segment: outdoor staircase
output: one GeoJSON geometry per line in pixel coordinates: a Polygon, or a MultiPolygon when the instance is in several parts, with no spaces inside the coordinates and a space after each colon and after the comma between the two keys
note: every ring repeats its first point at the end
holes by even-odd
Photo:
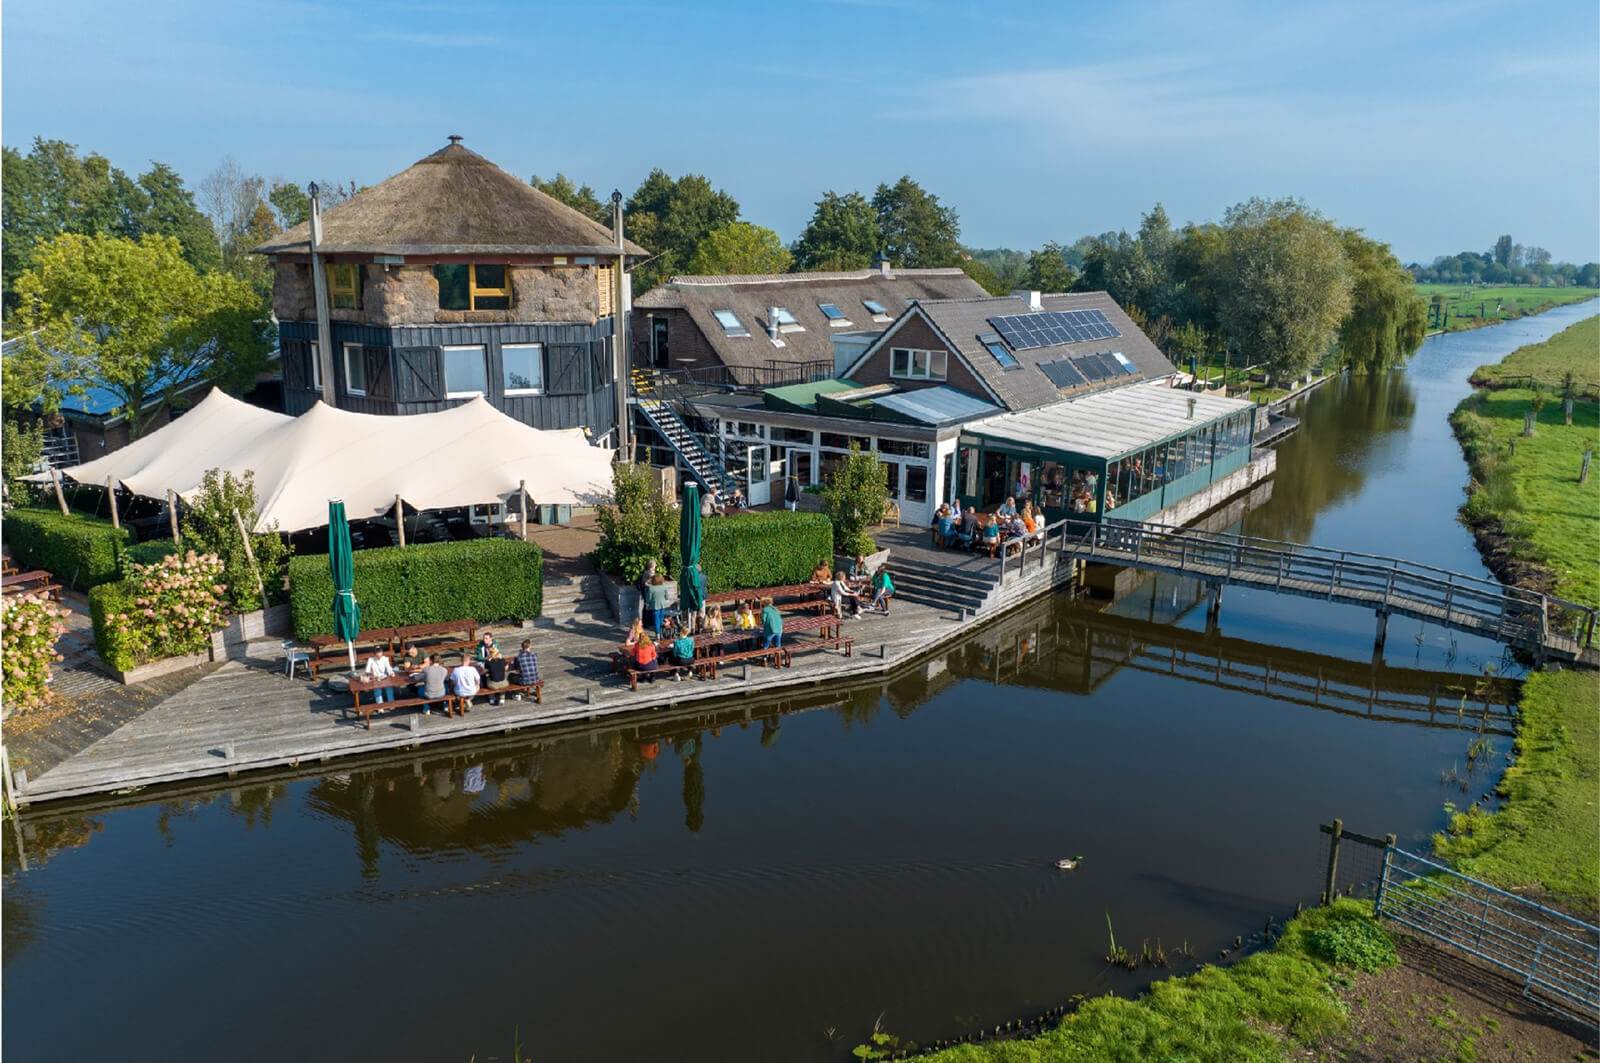
{"type": "Polygon", "coordinates": [[[704,489],[731,493],[738,485],[703,441],[685,422],[666,395],[656,387],[652,375],[636,369],[632,375],[632,385],[637,407],[653,428],[670,444],[678,458],[704,489]]]}
{"type": "MultiPolygon", "coordinates": [[[[964,608],[971,612],[981,612],[992,604],[992,600],[999,589],[999,567],[975,569],[955,567],[921,559],[894,555],[890,563],[898,599],[953,611],[964,608]]],[[[951,552],[952,561],[962,556],[951,552]]]]}
{"type": "Polygon", "coordinates": [[[600,575],[594,572],[576,576],[547,572],[543,589],[543,603],[538,626],[550,626],[569,623],[578,619],[596,619],[610,624],[611,613],[603,588],[600,575]]]}

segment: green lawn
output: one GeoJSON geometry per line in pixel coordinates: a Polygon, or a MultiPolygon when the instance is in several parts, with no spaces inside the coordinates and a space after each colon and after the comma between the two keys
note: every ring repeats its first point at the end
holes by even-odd
{"type": "Polygon", "coordinates": [[[1498,791],[1508,799],[1504,809],[1491,815],[1475,808],[1455,816],[1448,832],[1435,838],[1435,850],[1460,871],[1508,889],[1534,890],[1592,920],[1600,911],[1600,723],[1600,676],[1584,671],[1533,674],[1524,685],[1518,711],[1517,762],[1507,769],[1498,791]]]}
{"type": "MultiPolygon", "coordinates": [[[[1600,294],[1600,288],[1547,288],[1518,286],[1478,287],[1438,284],[1417,284],[1416,291],[1426,304],[1436,295],[1444,299],[1448,316],[1445,330],[1454,331],[1476,327],[1539,312],[1552,307],[1593,298],[1600,294]]],[[[1438,328],[1437,321],[1429,327],[1438,328]]]]}
{"type": "Polygon", "coordinates": [[[1473,374],[1473,382],[1492,387],[1509,377],[1531,376],[1549,388],[1558,389],[1566,373],[1571,372],[1577,384],[1600,384],[1600,315],[1576,323],[1542,343],[1527,345],[1516,350],[1499,363],[1479,367],[1473,374]]]}

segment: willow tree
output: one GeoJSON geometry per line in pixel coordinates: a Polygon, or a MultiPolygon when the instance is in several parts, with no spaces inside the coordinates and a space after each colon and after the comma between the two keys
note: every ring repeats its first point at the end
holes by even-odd
{"type": "Polygon", "coordinates": [[[1266,365],[1275,377],[1293,377],[1306,371],[1326,352],[1350,309],[1352,282],[1351,272],[1338,232],[1324,217],[1293,198],[1271,201],[1256,198],[1230,208],[1225,217],[1226,249],[1217,262],[1219,276],[1215,285],[1220,323],[1231,344],[1251,362],[1266,365]]]}
{"type": "Polygon", "coordinates": [[[1366,238],[1356,229],[1343,230],[1341,239],[1353,278],[1350,310],[1338,332],[1343,364],[1374,373],[1399,366],[1422,344],[1426,331],[1426,307],[1417,294],[1413,278],[1385,244],[1366,238]]]}

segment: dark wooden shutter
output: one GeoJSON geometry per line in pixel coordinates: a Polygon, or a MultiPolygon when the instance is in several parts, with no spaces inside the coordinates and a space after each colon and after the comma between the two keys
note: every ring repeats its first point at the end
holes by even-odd
{"type": "Polygon", "coordinates": [[[547,395],[572,395],[587,394],[589,389],[586,374],[588,354],[586,345],[551,345],[549,349],[547,372],[547,395]]]}
{"type": "Polygon", "coordinates": [[[394,399],[393,378],[391,371],[391,349],[387,347],[365,347],[364,351],[368,395],[373,398],[394,399]]]}
{"type": "Polygon", "coordinates": [[[393,348],[393,392],[395,400],[401,402],[436,401],[444,398],[442,365],[440,347],[430,346],[393,348]]]}

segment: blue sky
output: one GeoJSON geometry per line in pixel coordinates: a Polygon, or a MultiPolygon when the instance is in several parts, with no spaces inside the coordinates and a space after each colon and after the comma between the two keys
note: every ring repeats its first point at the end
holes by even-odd
{"type": "Polygon", "coordinates": [[[154,159],[174,164],[193,186],[226,155],[266,176],[376,183],[462,133],[466,144],[517,175],[565,173],[602,191],[631,191],[651,168],[703,173],[741,202],[744,218],[795,238],[824,190],[871,189],[908,173],[959,211],[967,244],[1024,248],[1136,224],[1157,200],[1176,221],[1219,219],[1229,205],[1253,195],[1296,195],[1331,217],[1391,243],[1404,261],[1489,246],[1501,232],[1580,264],[1600,257],[1600,5],[1577,2],[1120,3],[944,3],[931,0],[639,3],[326,3],[262,0],[199,4],[185,0],[10,0],[4,6],[0,138],[22,149],[37,135],[70,140],[136,173],[154,159]]]}

